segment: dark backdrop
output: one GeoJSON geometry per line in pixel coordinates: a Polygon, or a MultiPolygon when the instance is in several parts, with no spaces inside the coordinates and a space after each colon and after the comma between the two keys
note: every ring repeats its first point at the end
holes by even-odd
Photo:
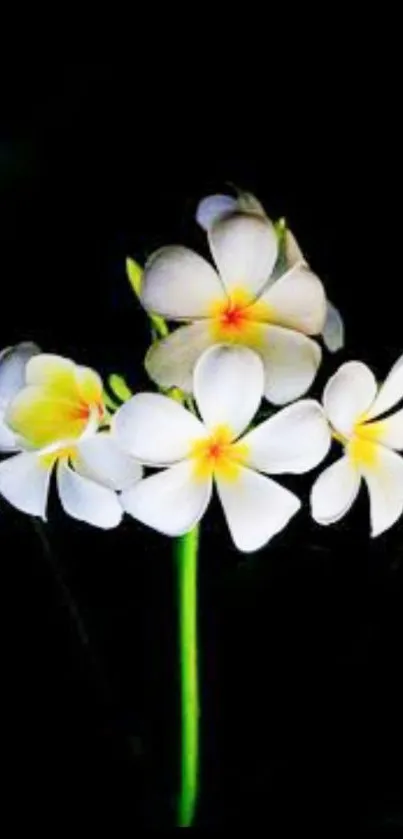
{"type": "MultiPolygon", "coordinates": [[[[0,181],[1,346],[32,338],[44,348],[96,367],[103,374],[122,371],[135,389],[147,384],[141,365],[148,338],[147,324],[126,282],[124,262],[129,253],[141,261],[158,245],[179,242],[202,249],[203,237],[192,219],[198,199],[230,182],[256,194],[273,218],[285,215],[346,321],[347,350],[326,360],[315,391],[344,358],[361,358],[382,377],[403,349],[400,247],[401,207],[393,208],[402,186],[394,112],[385,109],[378,132],[371,99],[355,90],[348,105],[336,88],[292,90],[292,95],[254,99],[245,88],[213,105],[206,88],[199,97],[188,94],[185,77],[172,86],[161,78],[153,91],[144,91],[140,70],[133,65],[77,64],[43,70],[8,68],[1,111],[0,181]]],[[[202,791],[198,820],[204,827],[266,825],[268,829],[320,829],[325,836],[336,822],[351,831],[382,828],[397,832],[402,823],[402,607],[403,603],[402,524],[374,542],[369,542],[365,493],[352,513],[337,527],[321,530],[301,514],[269,548],[247,558],[234,550],[215,506],[204,522],[199,580],[202,687],[202,791]]],[[[117,836],[126,828],[171,825],[176,778],[177,692],[175,577],[170,542],[127,519],[117,532],[102,533],[63,517],[54,499],[47,531],[53,556],[47,554],[30,520],[1,502],[2,597],[5,626],[2,637],[4,771],[13,820],[28,817],[31,825],[49,823],[56,832],[69,816],[78,827],[89,823],[94,831],[110,821],[117,836]],[[72,608],[78,608],[84,627],[72,619],[72,608]]],[[[312,481],[311,474],[297,484],[306,498],[312,481]]]]}

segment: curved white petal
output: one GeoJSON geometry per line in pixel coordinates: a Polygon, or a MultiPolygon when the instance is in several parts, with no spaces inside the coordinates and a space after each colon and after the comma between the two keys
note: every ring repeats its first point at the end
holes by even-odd
{"type": "Polygon", "coordinates": [[[112,432],[120,447],[145,464],[159,466],[168,465],[180,461],[188,455],[193,441],[206,435],[206,429],[196,417],[176,401],[160,394],[152,393],[141,393],[135,395],[118,410],[113,419],[112,432]]]}
{"type": "Polygon", "coordinates": [[[180,327],[163,339],[152,344],[146,355],[145,366],[149,377],[162,388],[178,387],[187,392],[193,392],[193,373],[195,364],[201,355],[212,343],[208,320],[203,320],[190,325],[180,327]]]}
{"type": "Polygon", "coordinates": [[[263,397],[264,381],[264,368],[261,360],[255,352],[246,347],[234,345],[216,345],[207,350],[197,363],[194,373],[194,395],[202,418],[208,428],[212,429],[220,425],[228,425],[235,438],[245,429],[253,418],[263,397]]]}
{"type": "Polygon", "coordinates": [[[295,236],[290,229],[287,228],[285,234],[285,255],[287,264],[290,268],[298,264],[307,266],[307,262],[295,236]]]}
{"type": "Polygon", "coordinates": [[[245,552],[251,552],[257,550],[267,543],[273,536],[284,528],[301,506],[299,499],[291,492],[265,476],[246,468],[240,467],[237,479],[233,481],[228,481],[216,476],[217,490],[222,504],[225,516],[233,541],[238,549],[245,552]]]}
{"type": "Polygon", "coordinates": [[[204,480],[194,480],[194,465],[188,459],[165,470],[143,480],[132,488],[122,493],[121,499],[125,511],[146,525],[168,536],[178,536],[192,529],[202,517],[211,498],[212,486],[211,478],[204,480]]]}
{"type": "Polygon", "coordinates": [[[395,452],[380,445],[379,448],[376,468],[363,468],[363,474],[368,488],[370,500],[371,534],[374,538],[387,530],[399,519],[403,512],[403,458],[395,452]]]}
{"type": "Polygon", "coordinates": [[[46,509],[50,478],[52,466],[47,464],[35,453],[24,452],[11,457],[0,464],[0,493],[16,508],[28,514],[46,519],[46,509]]]}
{"type": "Polygon", "coordinates": [[[311,470],[326,457],[331,444],[331,432],[322,407],[315,400],[302,400],[283,409],[254,429],[242,438],[242,442],[247,448],[245,462],[254,469],[271,474],[292,473],[300,474],[311,470]]]}
{"type": "Polygon", "coordinates": [[[249,213],[253,215],[257,215],[267,219],[267,215],[262,205],[256,197],[252,193],[244,192],[239,192],[237,200],[237,207],[240,213],[249,213]]]}
{"type": "Polygon", "coordinates": [[[237,209],[238,203],[237,199],[228,195],[218,194],[214,194],[206,197],[199,202],[196,212],[196,221],[207,233],[214,223],[229,213],[233,212],[237,209]]]}
{"type": "Polygon", "coordinates": [[[93,481],[75,472],[70,468],[65,460],[60,460],[57,469],[57,481],[59,497],[64,510],[69,516],[102,529],[110,529],[116,527],[122,519],[122,509],[116,494],[112,490],[93,481]]]}
{"type": "Polygon", "coordinates": [[[377,396],[368,413],[368,418],[373,418],[378,416],[387,411],[403,399],[403,356],[401,356],[394,365],[388,375],[383,384],[380,388],[377,396]]]}
{"type": "Polygon", "coordinates": [[[324,408],[329,420],[335,429],[342,434],[349,436],[355,423],[367,412],[375,397],[377,389],[376,381],[374,375],[366,365],[360,362],[351,361],[342,365],[336,373],[330,379],[325,388],[323,398],[324,408]]]}
{"type": "Polygon", "coordinates": [[[373,425],[377,426],[380,432],[378,435],[379,442],[393,449],[399,450],[403,450],[403,408],[387,418],[378,422],[374,421],[373,425]]]}
{"type": "Polygon", "coordinates": [[[117,442],[109,432],[100,432],[80,442],[77,447],[77,456],[74,461],[74,467],[80,474],[113,490],[120,491],[128,488],[141,479],[143,471],[141,465],[130,455],[122,451],[117,442]]]}
{"type": "Polygon", "coordinates": [[[347,456],[343,456],[324,471],[314,483],[311,493],[311,510],[313,519],[321,525],[328,525],[338,521],[346,514],[353,504],[360,488],[361,478],[359,471],[355,468],[347,456]]]}
{"type": "Polygon", "coordinates": [[[277,237],[273,226],[269,220],[251,214],[236,214],[217,221],[209,231],[209,241],[213,257],[221,277],[228,291],[238,288],[242,288],[251,294],[256,295],[268,280],[276,261],[278,248],[277,237]]]}
{"type": "Polygon", "coordinates": [[[324,289],[320,280],[304,266],[296,265],[276,280],[258,299],[270,308],[270,320],[279,325],[310,335],[319,334],[322,330],[325,322],[326,312],[326,299],[324,289]]]}
{"type": "Polygon", "coordinates": [[[225,292],[219,277],[211,265],[199,255],[185,247],[177,246],[163,247],[153,255],[146,265],[143,276],[140,297],[145,308],[168,319],[187,319],[205,317],[209,315],[212,303],[220,299],[225,300],[225,292]]]}
{"type": "Polygon", "coordinates": [[[326,318],[322,334],[325,345],[330,352],[335,352],[341,349],[344,345],[344,324],[340,312],[328,299],[327,306],[326,318]]]}
{"type": "Polygon", "coordinates": [[[320,347],[316,342],[301,333],[278,326],[260,324],[255,327],[259,332],[260,339],[258,347],[265,369],[265,395],[268,400],[276,405],[286,404],[304,395],[309,389],[313,382],[321,362],[322,354],[320,347]]]}
{"type": "Polygon", "coordinates": [[[25,385],[25,368],[30,358],[40,352],[39,348],[32,342],[24,342],[5,349],[0,353],[0,408],[4,411],[10,401],[25,385]]]}
{"type": "Polygon", "coordinates": [[[4,410],[0,409],[0,452],[11,452],[19,450],[20,446],[18,445],[18,441],[17,437],[4,420],[4,410]]]}

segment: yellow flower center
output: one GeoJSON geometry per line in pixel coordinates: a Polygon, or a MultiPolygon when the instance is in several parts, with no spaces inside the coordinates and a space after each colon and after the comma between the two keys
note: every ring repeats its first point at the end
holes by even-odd
{"type": "Polygon", "coordinates": [[[192,444],[190,454],[194,464],[194,477],[199,480],[203,480],[215,474],[224,480],[233,481],[239,476],[240,467],[247,457],[248,448],[243,442],[232,442],[234,436],[229,426],[221,425],[215,428],[208,437],[195,440],[192,444]]]}
{"type": "Polygon", "coordinates": [[[364,414],[355,424],[351,436],[347,438],[337,432],[333,431],[333,437],[345,447],[346,453],[355,467],[376,468],[379,461],[379,444],[381,443],[384,431],[384,424],[382,421],[374,422],[366,422],[364,414]]]}
{"type": "Polygon", "coordinates": [[[211,321],[210,325],[211,335],[215,342],[226,341],[224,342],[238,343],[258,347],[262,341],[261,331],[258,324],[274,321],[274,313],[268,305],[263,302],[256,300],[243,288],[239,287],[232,291],[230,297],[225,300],[214,301],[210,308],[211,321]]]}

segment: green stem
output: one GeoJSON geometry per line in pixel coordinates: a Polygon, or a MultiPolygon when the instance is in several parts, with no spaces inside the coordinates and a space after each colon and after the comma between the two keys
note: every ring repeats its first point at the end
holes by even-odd
{"type": "Polygon", "coordinates": [[[198,788],[199,716],[197,634],[197,566],[199,531],[198,525],[193,530],[178,539],[176,549],[178,564],[179,602],[179,631],[181,708],[180,789],[178,801],[178,827],[188,827],[192,825],[196,808],[198,788]]]}

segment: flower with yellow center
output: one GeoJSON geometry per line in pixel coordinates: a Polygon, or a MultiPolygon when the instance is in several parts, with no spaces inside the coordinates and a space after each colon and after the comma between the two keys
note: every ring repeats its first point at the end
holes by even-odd
{"type": "Polygon", "coordinates": [[[215,484],[234,543],[241,551],[252,551],[261,547],[283,528],[300,507],[299,498],[264,474],[301,473],[313,468],[325,455],[330,445],[330,434],[320,405],[312,400],[305,400],[288,407],[250,431],[246,431],[258,408],[263,395],[264,369],[260,357],[250,349],[240,346],[216,345],[206,351],[196,365],[194,376],[194,395],[201,419],[177,402],[161,394],[145,393],[136,395],[119,409],[113,420],[112,431],[121,447],[147,466],[165,468],[122,493],[123,506],[128,513],[145,524],[169,536],[176,536],[191,530],[206,511],[215,484]]]}
{"type": "Polygon", "coordinates": [[[321,334],[326,314],[326,300],[322,284],[302,261],[294,263],[279,277],[274,278],[273,271],[278,255],[278,239],[275,229],[268,218],[256,214],[236,212],[216,220],[208,230],[209,246],[217,269],[195,253],[183,247],[165,247],[152,256],[145,268],[141,290],[141,301],[149,312],[169,320],[191,322],[151,346],[146,357],[146,368],[151,378],[162,388],[178,387],[189,393],[193,388],[193,370],[198,359],[207,348],[218,343],[251,347],[260,357],[265,371],[264,394],[273,404],[285,404],[300,396],[308,390],[316,374],[321,358],[320,346],[308,336],[321,334]]]}
{"type": "MultiPolygon", "coordinates": [[[[116,492],[130,486],[141,477],[141,467],[118,449],[109,432],[100,430],[106,416],[101,378],[92,370],[75,364],[69,360],[55,355],[27,353],[27,345],[22,344],[0,356],[0,393],[3,397],[4,427],[20,453],[0,463],[0,493],[14,506],[27,513],[45,518],[50,479],[53,468],[57,464],[57,485],[62,506],[69,515],[102,528],[114,527],[121,521],[122,511],[116,492]]],[[[12,446],[2,445],[0,437],[0,449],[10,451],[12,446]]]]}
{"type": "Polygon", "coordinates": [[[371,527],[372,536],[377,536],[392,526],[403,513],[403,458],[396,452],[403,449],[403,409],[387,413],[403,399],[403,356],[394,366],[382,386],[378,388],[375,377],[366,365],[353,361],[342,365],[326,386],[323,399],[324,409],[335,438],[344,446],[344,455],[323,472],[314,485],[311,498],[313,518],[319,523],[325,525],[338,521],[349,510],[358,494],[363,478],[369,491],[371,527]]]}
{"type": "MultiPolygon", "coordinates": [[[[268,218],[263,207],[253,194],[240,192],[237,197],[227,195],[217,194],[208,196],[200,201],[196,213],[196,219],[199,225],[207,232],[218,220],[240,212],[259,216],[263,218],[268,218]]],[[[334,353],[344,345],[344,325],[339,310],[327,299],[326,312],[326,318],[322,332],[322,338],[328,350],[334,353]]],[[[289,269],[298,264],[307,266],[308,264],[293,234],[288,227],[284,227],[284,238],[282,254],[273,271],[273,279],[281,276],[282,270],[289,269]]]]}

